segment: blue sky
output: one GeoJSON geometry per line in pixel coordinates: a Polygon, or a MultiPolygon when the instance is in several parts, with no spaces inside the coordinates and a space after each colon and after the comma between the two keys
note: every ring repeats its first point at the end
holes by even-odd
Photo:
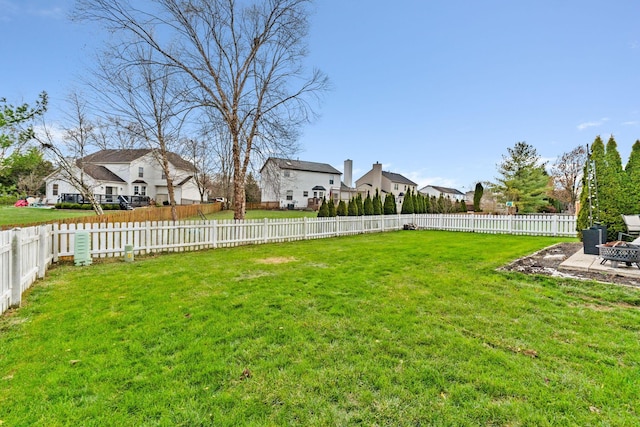
{"type": "MultiPolygon", "coordinates": [[[[321,69],[331,78],[333,89],[324,95],[319,119],[302,131],[300,160],[326,162],[341,170],[345,158],[354,161],[354,179],[367,171],[375,161],[383,163],[384,169],[404,175],[422,185],[435,184],[469,191],[477,180],[494,180],[501,157],[519,140],[533,145],[544,158],[550,160],[578,146],[591,143],[598,134],[606,140],[613,133],[625,164],[634,141],[640,136],[640,2],[629,0],[518,0],[401,0],[392,3],[380,0],[317,0],[311,26],[309,64],[321,69]]],[[[14,103],[33,100],[42,89],[51,94],[50,117],[58,115],[69,90],[76,86],[102,36],[91,27],[70,22],[66,16],[73,4],[72,0],[0,0],[0,96],[14,103]]]]}

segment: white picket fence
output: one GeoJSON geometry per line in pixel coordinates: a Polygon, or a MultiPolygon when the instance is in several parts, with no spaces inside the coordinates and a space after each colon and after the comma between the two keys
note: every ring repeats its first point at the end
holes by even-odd
{"type": "Polygon", "coordinates": [[[39,278],[43,278],[47,269],[53,261],[54,233],[54,226],[49,224],[5,231],[0,231],[0,314],[5,312],[10,307],[19,305],[23,293],[39,278]]]}
{"type": "Polygon", "coordinates": [[[558,215],[536,215],[506,216],[450,214],[413,214],[407,215],[247,220],[200,221],[75,224],[54,224],[10,230],[0,232],[0,313],[20,305],[22,293],[38,278],[42,278],[51,263],[65,257],[73,257],[76,232],[85,232],[89,234],[92,258],[124,256],[125,246],[132,245],[135,254],[149,254],[161,252],[191,251],[203,249],[333,237],[374,232],[401,230],[406,224],[413,224],[422,229],[504,234],[551,236],[576,236],[576,216],[558,215]]]}

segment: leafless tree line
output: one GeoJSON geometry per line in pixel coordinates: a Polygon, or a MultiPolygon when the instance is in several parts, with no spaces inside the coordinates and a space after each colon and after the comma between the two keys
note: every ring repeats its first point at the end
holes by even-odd
{"type": "MultiPolygon", "coordinates": [[[[236,219],[245,218],[245,179],[252,164],[260,164],[269,155],[289,156],[295,152],[300,126],[314,117],[314,105],[328,85],[327,77],[318,70],[306,71],[304,61],[307,55],[306,42],[311,0],[270,0],[262,1],[210,0],[159,0],[144,2],[144,6],[124,0],[79,0],[74,19],[99,23],[112,33],[112,41],[101,53],[89,85],[93,99],[105,114],[104,118],[90,126],[78,120],[67,131],[81,132],[90,128],[91,138],[77,139],[69,132],[65,141],[80,143],[84,151],[90,143],[98,147],[146,146],[153,149],[166,174],[171,204],[175,206],[167,153],[178,152],[198,166],[194,178],[203,190],[214,175],[221,177],[227,187],[225,197],[232,199],[236,219]]],[[[59,149],[55,156],[62,159],[68,156],[45,136],[42,145],[59,149]]],[[[85,108],[84,102],[76,98],[76,106],[85,108]]],[[[75,119],[86,118],[84,114],[76,114],[75,119]]]]}

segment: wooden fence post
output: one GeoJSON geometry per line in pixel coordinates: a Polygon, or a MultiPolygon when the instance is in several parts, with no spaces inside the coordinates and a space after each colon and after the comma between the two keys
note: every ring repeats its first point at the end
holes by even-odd
{"type": "Polygon", "coordinates": [[[21,281],[22,272],[21,265],[21,229],[17,228],[12,230],[11,249],[12,270],[11,271],[11,294],[10,307],[15,308],[19,307],[21,303],[21,294],[22,296],[21,281]]]}

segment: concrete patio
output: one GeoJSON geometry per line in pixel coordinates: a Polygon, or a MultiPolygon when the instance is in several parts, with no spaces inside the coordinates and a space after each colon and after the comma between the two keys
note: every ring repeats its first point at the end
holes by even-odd
{"type": "Polygon", "coordinates": [[[582,248],[580,250],[560,264],[561,268],[578,271],[605,273],[636,278],[640,279],[640,269],[635,265],[628,266],[622,262],[617,263],[617,267],[614,267],[611,261],[607,261],[603,264],[601,264],[602,259],[600,256],[596,255],[585,254],[582,248]]]}

